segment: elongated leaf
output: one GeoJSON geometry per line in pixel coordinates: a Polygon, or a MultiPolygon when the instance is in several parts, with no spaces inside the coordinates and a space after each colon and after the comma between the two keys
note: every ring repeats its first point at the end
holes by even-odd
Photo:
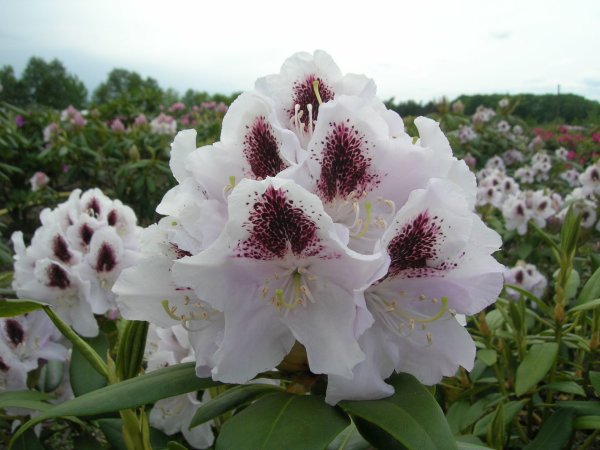
{"type": "Polygon", "coordinates": [[[575,415],[573,410],[567,409],[558,409],[551,417],[545,421],[536,436],[523,450],[535,450],[539,449],[550,450],[559,450],[563,449],[569,440],[573,430],[573,422],[575,415]]]}
{"type": "Polygon", "coordinates": [[[187,447],[186,447],[179,443],[175,441],[169,441],[167,445],[167,450],[188,450],[187,447]]]}
{"type": "Polygon", "coordinates": [[[344,430],[331,442],[327,448],[327,450],[369,450],[373,447],[362,437],[353,423],[352,423],[344,430]]]}
{"type": "Polygon", "coordinates": [[[462,400],[453,403],[446,413],[446,418],[451,430],[454,435],[458,435],[462,429],[462,424],[470,407],[469,402],[462,400]]]}
{"type": "Polygon", "coordinates": [[[477,437],[472,435],[465,435],[461,436],[456,436],[456,441],[458,450],[493,450],[489,447],[485,446],[481,440],[477,437]]]}
{"type": "Polygon", "coordinates": [[[25,408],[40,411],[44,411],[54,406],[44,401],[53,398],[53,396],[49,394],[41,392],[25,390],[26,391],[6,391],[0,393],[0,409],[11,408],[25,408]]]}
{"type": "MultiPolygon", "coordinates": [[[[522,409],[523,403],[516,401],[510,401],[505,404],[503,410],[503,415],[502,419],[505,427],[509,425],[518,412],[522,409]]],[[[484,435],[493,421],[496,415],[496,411],[487,414],[483,417],[475,424],[473,434],[479,436],[484,435]]]]}
{"type": "Polygon", "coordinates": [[[390,380],[395,389],[395,395],[379,400],[365,401],[344,401],[339,405],[352,415],[359,430],[363,436],[377,448],[403,448],[423,450],[444,448],[449,450],[456,449],[454,437],[440,407],[428,390],[412,376],[407,374],[401,374],[395,376],[390,380]]]}
{"type": "Polygon", "coordinates": [[[574,306],[582,305],[600,297],[600,268],[598,268],[585,284],[581,290],[579,295],[577,299],[574,303],[574,306]]]}
{"type": "MultiPolygon", "coordinates": [[[[97,372],[84,355],[76,348],[74,347],[70,364],[70,381],[73,392],[76,396],[80,396],[91,391],[104,387],[107,383],[106,378],[97,372]]],[[[84,340],[103,360],[110,346],[108,340],[104,334],[99,334],[97,337],[84,340]]]]}
{"type": "Polygon", "coordinates": [[[97,420],[97,423],[110,445],[116,450],[127,450],[125,442],[123,438],[122,421],[120,418],[107,418],[97,420]]]}
{"type": "Polygon", "coordinates": [[[590,381],[593,387],[599,395],[600,393],[600,372],[596,371],[590,371],[589,374],[590,381]]]}
{"type": "Polygon", "coordinates": [[[16,450],[46,450],[41,443],[33,430],[30,430],[27,432],[18,439],[13,448],[16,450]]]}
{"type": "Polygon", "coordinates": [[[55,360],[49,360],[41,368],[37,384],[37,387],[44,392],[50,392],[56,389],[62,382],[64,378],[65,366],[66,365],[63,361],[55,360]]]}
{"type": "Polygon", "coordinates": [[[545,385],[540,389],[549,389],[554,390],[560,392],[572,394],[577,395],[584,396],[586,395],[584,389],[577,383],[573,381],[559,381],[561,382],[556,382],[545,385]]]}
{"type": "Polygon", "coordinates": [[[325,404],[323,400],[316,396],[303,396],[284,393],[273,393],[264,396],[230,419],[224,424],[217,439],[216,450],[266,450],[277,449],[296,450],[323,449],[343,430],[347,427],[350,421],[346,416],[337,409],[325,404]]]}
{"type": "Polygon", "coordinates": [[[54,407],[29,421],[17,430],[10,443],[14,441],[25,431],[32,426],[49,418],[71,416],[90,416],[125,409],[135,408],[165,398],[215,386],[220,384],[210,379],[203,379],[196,377],[194,363],[184,363],[157,370],[134,378],[93,391],[54,407]]]}
{"type": "Polygon", "coordinates": [[[260,384],[250,384],[237,386],[226,391],[222,394],[210,400],[199,407],[192,419],[190,423],[190,428],[194,427],[223,414],[239,406],[251,401],[260,396],[275,391],[283,391],[280,387],[272,385],[260,384]]]}
{"type": "Polygon", "coordinates": [[[554,361],[558,354],[558,344],[553,342],[548,343],[538,344],[532,346],[517,369],[515,387],[515,392],[517,396],[521,396],[543,379],[550,369],[554,361]]]}
{"type": "Polygon", "coordinates": [[[557,402],[556,405],[559,408],[570,408],[574,410],[577,416],[594,415],[600,416],[600,401],[586,400],[588,401],[565,401],[557,402]]]}
{"type": "Polygon", "coordinates": [[[41,309],[46,304],[42,303],[28,300],[23,300],[12,299],[8,300],[0,300],[0,317],[12,317],[20,315],[41,309]]]}
{"type": "Polygon", "coordinates": [[[574,422],[574,429],[587,429],[600,430],[600,416],[595,415],[593,416],[585,416],[577,417],[574,422]]]}
{"type": "Polygon", "coordinates": [[[477,358],[484,362],[487,366],[491,366],[495,364],[497,360],[497,353],[495,350],[491,349],[482,349],[477,351],[477,358]]]}
{"type": "Polygon", "coordinates": [[[596,298],[596,299],[591,300],[574,307],[569,310],[568,313],[571,313],[593,309],[600,306],[600,298],[596,298]]]}

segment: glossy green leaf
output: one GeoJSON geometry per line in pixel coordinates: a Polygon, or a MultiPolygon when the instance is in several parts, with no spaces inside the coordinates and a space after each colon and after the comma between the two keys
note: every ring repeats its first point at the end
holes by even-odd
{"type": "Polygon", "coordinates": [[[456,436],[456,443],[459,450],[493,450],[489,447],[485,446],[481,440],[475,436],[471,435],[466,435],[462,436],[456,436]]]}
{"type": "Polygon", "coordinates": [[[581,400],[582,401],[562,401],[556,403],[556,407],[561,408],[568,408],[573,409],[578,416],[592,415],[596,415],[600,416],[600,401],[596,401],[590,400],[585,401],[581,400]]]}
{"type": "Polygon", "coordinates": [[[517,396],[521,396],[534,386],[546,376],[558,354],[558,344],[553,342],[533,345],[526,354],[523,360],[517,369],[515,387],[515,392],[517,396]]]}
{"type": "Polygon", "coordinates": [[[46,304],[44,303],[28,300],[23,300],[11,299],[9,300],[0,300],[0,317],[12,317],[35,311],[41,309],[46,304]]]}
{"type": "Polygon", "coordinates": [[[595,298],[597,299],[594,299],[569,309],[568,313],[574,313],[579,311],[583,311],[590,310],[595,308],[600,307],[600,298],[595,298]]]}
{"type": "Polygon", "coordinates": [[[342,431],[347,427],[350,421],[346,416],[337,409],[328,405],[320,398],[316,396],[303,396],[284,393],[273,393],[264,396],[225,422],[216,441],[216,450],[269,450],[273,449],[302,450],[323,449],[342,431]]]}
{"type": "Polygon", "coordinates": [[[594,415],[592,416],[581,416],[576,418],[574,422],[574,429],[581,429],[600,430],[600,416],[594,415]]]}
{"type": "Polygon", "coordinates": [[[273,385],[261,384],[249,384],[247,385],[240,385],[229,389],[220,395],[202,404],[197,410],[190,423],[190,428],[192,428],[229,411],[253,400],[265,394],[275,391],[282,391],[282,388],[273,385]]]}
{"type": "Polygon", "coordinates": [[[352,423],[344,430],[328,445],[327,450],[369,450],[373,447],[361,436],[354,423],[352,423]]]}
{"type": "Polygon", "coordinates": [[[25,390],[23,391],[8,391],[0,392],[0,409],[11,408],[25,408],[40,411],[44,411],[49,409],[54,406],[44,401],[53,398],[53,396],[46,393],[35,391],[25,390]]]}
{"type": "Polygon", "coordinates": [[[564,448],[569,440],[573,431],[573,422],[575,415],[573,410],[567,409],[559,409],[550,417],[544,422],[541,428],[535,437],[523,450],[535,450],[539,449],[550,450],[560,450],[564,448]]]}
{"type": "MultiPolygon", "coordinates": [[[[79,396],[106,386],[107,382],[106,378],[97,372],[84,355],[76,348],[74,348],[72,354],[69,370],[71,387],[75,396],[79,396]]],[[[108,340],[104,334],[100,333],[97,337],[84,339],[87,344],[104,360],[107,353],[110,347],[108,340]]]]}
{"type": "Polygon", "coordinates": [[[120,418],[106,418],[97,420],[97,423],[102,432],[105,436],[108,442],[114,450],[127,450],[125,442],[123,438],[122,421],[120,418]]]}
{"type": "Polygon", "coordinates": [[[558,382],[550,383],[541,387],[541,389],[549,389],[564,393],[572,394],[577,395],[584,396],[586,395],[584,389],[577,383],[573,381],[560,381],[558,382]]]}
{"type": "Polygon", "coordinates": [[[395,389],[395,395],[379,400],[363,401],[345,401],[340,403],[341,407],[352,415],[361,434],[373,445],[378,448],[403,448],[423,450],[444,448],[450,450],[456,448],[453,435],[440,407],[429,391],[411,375],[402,374],[392,377],[391,382],[395,389]]]}
{"type": "Polygon", "coordinates": [[[14,450],[45,450],[44,446],[43,446],[33,430],[29,430],[19,438],[15,443],[13,447],[14,450]]]}
{"type": "Polygon", "coordinates": [[[220,384],[210,379],[202,379],[195,376],[195,363],[184,363],[157,370],[134,378],[93,391],[64,403],[57,405],[29,421],[17,430],[12,440],[16,440],[18,436],[32,426],[49,418],[71,416],[90,416],[125,409],[135,408],[165,398],[215,386],[220,384]]]}
{"type": "Polygon", "coordinates": [[[179,443],[174,441],[169,441],[167,444],[167,450],[188,450],[187,447],[186,447],[179,443]]]}
{"type": "Polygon", "coordinates": [[[598,268],[592,275],[585,284],[581,290],[577,299],[574,303],[574,306],[582,305],[596,299],[600,298],[600,268],[598,268]]]}
{"type": "Polygon", "coordinates": [[[487,366],[491,366],[495,364],[497,360],[497,353],[495,350],[491,349],[482,349],[477,351],[477,358],[484,362],[487,366]]]}
{"type": "Polygon", "coordinates": [[[470,404],[466,401],[463,400],[452,403],[446,414],[446,418],[451,430],[454,435],[458,435],[461,431],[463,427],[462,424],[467,412],[470,408],[470,404]]]}
{"type": "MultiPolygon", "coordinates": [[[[516,401],[511,401],[504,404],[503,408],[502,419],[505,428],[508,426],[516,415],[523,407],[523,403],[516,401]]],[[[492,424],[496,415],[497,409],[494,411],[489,413],[484,416],[475,424],[473,432],[474,435],[480,436],[484,435],[492,424]]]]}
{"type": "Polygon", "coordinates": [[[600,394],[600,372],[596,371],[590,371],[589,374],[590,381],[593,387],[598,394],[600,394]]]}

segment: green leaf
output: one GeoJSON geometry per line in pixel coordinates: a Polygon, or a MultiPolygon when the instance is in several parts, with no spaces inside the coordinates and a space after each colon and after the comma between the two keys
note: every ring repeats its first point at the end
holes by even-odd
{"type": "Polygon", "coordinates": [[[550,450],[560,450],[564,448],[569,440],[573,431],[573,420],[575,415],[573,410],[569,409],[559,409],[549,418],[545,421],[536,436],[523,450],[535,450],[539,449],[550,450]]]}
{"type": "MultiPolygon", "coordinates": [[[[519,401],[511,401],[504,404],[503,409],[502,418],[504,427],[508,426],[519,411],[523,408],[523,404],[519,401]]],[[[489,413],[484,416],[476,423],[474,427],[473,434],[477,436],[482,436],[487,432],[488,428],[492,423],[496,416],[497,410],[489,413]]]]}
{"type": "Polygon", "coordinates": [[[490,330],[495,330],[501,327],[504,323],[504,317],[503,317],[501,312],[496,309],[492,310],[486,314],[486,323],[487,323],[490,330]]]}
{"type": "Polygon", "coordinates": [[[475,436],[471,435],[464,435],[462,436],[456,436],[456,443],[459,450],[492,450],[491,448],[484,445],[483,444],[480,439],[475,436]]]}
{"type": "MultiPolygon", "coordinates": [[[[99,389],[106,386],[107,382],[106,378],[98,373],[78,348],[74,348],[72,354],[69,372],[70,374],[70,381],[73,392],[76,397],[80,396],[91,391],[99,389]]],[[[97,337],[93,338],[84,339],[87,344],[99,355],[106,355],[110,347],[108,340],[104,334],[100,333],[97,337]]]]}
{"type": "Polygon", "coordinates": [[[328,405],[320,398],[316,396],[303,396],[284,393],[272,393],[261,398],[225,422],[216,441],[216,450],[266,450],[275,449],[300,450],[323,449],[343,430],[349,425],[349,419],[337,409],[328,405]]]}
{"type": "Polygon", "coordinates": [[[451,430],[437,402],[428,390],[412,376],[407,374],[401,374],[392,377],[390,381],[395,389],[395,395],[379,400],[361,401],[345,401],[340,404],[343,409],[351,414],[361,434],[374,446],[380,448],[403,448],[424,450],[444,448],[450,450],[456,448],[451,430]]]}
{"type": "Polygon", "coordinates": [[[588,401],[562,401],[556,403],[556,407],[561,408],[569,408],[573,409],[578,416],[592,415],[596,415],[600,416],[600,402],[598,401],[586,400],[588,401]]]}
{"type": "Polygon", "coordinates": [[[179,443],[174,441],[169,441],[167,444],[167,450],[188,450],[187,447],[186,447],[179,443]]]}
{"type": "Polygon", "coordinates": [[[594,415],[592,416],[581,416],[576,418],[574,422],[574,429],[589,429],[600,430],[600,416],[594,415]]]}
{"type": "Polygon", "coordinates": [[[577,383],[573,381],[559,381],[554,383],[546,384],[539,389],[549,389],[565,393],[577,395],[584,396],[586,395],[584,389],[577,383]]]}
{"type": "Polygon", "coordinates": [[[574,306],[582,305],[596,299],[600,298],[600,266],[583,286],[577,299],[574,303],[574,306]]]}
{"type": "Polygon", "coordinates": [[[497,353],[495,350],[491,349],[482,349],[477,351],[477,358],[484,362],[487,366],[491,366],[495,364],[497,360],[497,353]]]}
{"type": "Polygon", "coordinates": [[[46,304],[34,301],[26,300],[9,299],[11,300],[0,300],[0,317],[12,317],[35,311],[41,309],[46,304]]]}
{"type": "Polygon", "coordinates": [[[553,342],[538,344],[532,346],[517,369],[515,387],[515,392],[517,396],[521,396],[543,379],[550,369],[558,354],[558,344],[553,342]]]}
{"type": "Polygon", "coordinates": [[[11,408],[25,408],[40,411],[45,411],[54,406],[44,401],[53,398],[53,396],[46,393],[35,391],[25,390],[23,391],[8,391],[0,392],[0,409],[11,408]]]}
{"type": "Polygon", "coordinates": [[[589,301],[574,307],[569,310],[568,313],[572,313],[580,311],[584,311],[588,310],[593,309],[600,306],[600,298],[596,298],[598,299],[591,300],[589,301]]]}
{"type": "Polygon", "coordinates": [[[97,423],[102,432],[105,436],[109,444],[116,450],[128,450],[125,443],[123,437],[122,420],[119,418],[106,418],[97,420],[97,423]]]}
{"type": "Polygon", "coordinates": [[[49,360],[42,366],[37,383],[37,387],[44,392],[51,392],[60,386],[64,378],[65,364],[63,361],[55,360],[49,360]]]}
{"type": "Polygon", "coordinates": [[[50,418],[70,416],[89,416],[138,407],[162,399],[215,386],[220,384],[210,379],[197,378],[195,374],[195,363],[190,362],[176,365],[161,369],[115,384],[93,391],[54,407],[30,420],[17,430],[11,442],[16,440],[22,433],[32,426],[50,418]]]}
{"type": "Polygon", "coordinates": [[[344,430],[328,445],[327,450],[368,450],[372,448],[370,444],[362,437],[353,422],[344,430]]]}
{"type": "Polygon", "coordinates": [[[452,433],[455,435],[459,434],[463,427],[462,426],[463,421],[466,416],[467,412],[470,408],[470,404],[466,401],[462,400],[453,403],[448,410],[446,414],[446,418],[449,425],[452,433]]]}
{"type": "Polygon", "coordinates": [[[18,450],[45,450],[44,446],[41,443],[33,430],[29,430],[25,434],[20,437],[14,444],[13,449],[18,450]]]}
{"type": "Polygon", "coordinates": [[[275,391],[283,391],[279,386],[263,384],[249,384],[247,385],[240,385],[232,388],[202,404],[197,410],[190,423],[190,428],[194,427],[223,414],[239,406],[249,402],[263,395],[275,391]]]}
{"type": "Polygon", "coordinates": [[[600,394],[600,372],[594,371],[590,371],[589,374],[590,381],[593,387],[598,394],[600,394]]]}

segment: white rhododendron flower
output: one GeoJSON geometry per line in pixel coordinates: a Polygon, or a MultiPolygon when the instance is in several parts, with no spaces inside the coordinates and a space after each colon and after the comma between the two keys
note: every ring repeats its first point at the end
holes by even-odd
{"type": "Polygon", "coordinates": [[[583,188],[583,193],[587,195],[587,194],[594,193],[600,196],[600,160],[594,164],[587,167],[584,171],[579,177],[579,181],[583,188]]]}
{"type": "MultiPolygon", "coordinates": [[[[394,370],[410,372],[426,383],[435,383],[461,366],[471,368],[476,347],[454,315],[474,314],[493,302],[501,290],[503,267],[490,256],[500,245],[499,235],[487,228],[473,212],[477,195],[476,179],[464,162],[455,159],[448,141],[435,121],[421,117],[414,120],[419,137],[408,136],[401,118],[376,98],[374,82],[362,75],[344,75],[326,52],[297,53],[285,62],[280,73],[257,80],[255,91],[242,94],[231,106],[224,118],[220,142],[197,149],[194,130],[180,132],[173,141],[170,165],[178,184],[165,195],[156,212],[167,216],[143,232],[143,255],[135,265],[124,270],[113,287],[124,318],[150,321],[165,328],[181,323],[187,330],[198,374],[231,383],[244,383],[279,365],[297,342],[304,347],[311,372],[329,375],[328,403],[351,398],[379,398],[393,391],[384,381],[394,370]]],[[[501,197],[519,187],[505,175],[509,186],[498,185],[501,197]]]]}
{"type": "Polygon", "coordinates": [[[52,360],[65,361],[67,357],[67,348],[60,343],[62,336],[43,311],[37,311],[20,316],[0,319],[0,392],[7,390],[11,391],[27,389],[27,373],[39,367],[40,360],[52,360]]]}
{"type": "MultiPolygon", "coordinates": [[[[539,271],[535,265],[527,263],[523,261],[518,261],[515,267],[505,269],[504,276],[505,282],[519,287],[530,292],[537,297],[541,298],[547,286],[547,278],[539,271]]],[[[509,297],[517,300],[521,294],[511,288],[507,288],[506,291],[509,297]]]]}
{"type": "Polygon", "coordinates": [[[15,250],[14,276],[13,287],[20,298],[30,298],[52,304],[58,314],[79,333],[84,336],[95,336],[99,330],[93,314],[103,314],[116,307],[112,286],[123,268],[131,265],[136,261],[139,251],[138,237],[139,231],[133,211],[118,200],[112,201],[98,189],[91,189],[82,194],[80,190],[73,191],[68,200],[53,210],[46,208],[40,215],[42,226],[36,230],[30,245],[26,248],[22,232],[15,232],[12,237],[15,250]]]}

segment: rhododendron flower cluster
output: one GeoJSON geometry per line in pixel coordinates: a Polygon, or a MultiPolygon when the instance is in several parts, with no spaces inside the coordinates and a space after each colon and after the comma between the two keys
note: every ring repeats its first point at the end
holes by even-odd
{"type": "Polygon", "coordinates": [[[15,250],[14,279],[13,286],[19,297],[33,299],[51,304],[59,315],[79,333],[84,336],[96,336],[99,328],[93,314],[103,314],[116,308],[115,297],[111,289],[122,269],[130,266],[136,261],[139,251],[137,219],[132,209],[117,200],[111,200],[98,189],[92,189],[83,193],[78,189],[72,192],[68,200],[54,209],[45,208],[40,215],[42,226],[35,231],[30,246],[25,246],[22,232],[15,232],[12,237],[15,250]]]}
{"type": "Polygon", "coordinates": [[[257,80],[254,91],[243,94],[232,104],[224,118],[220,142],[196,149],[196,131],[181,131],[173,142],[170,165],[178,184],[166,194],[156,211],[167,216],[143,232],[144,257],[133,267],[125,269],[113,288],[124,318],[151,321],[163,327],[181,324],[189,330],[190,344],[195,353],[197,374],[230,383],[244,383],[280,364],[295,344],[306,350],[307,365],[312,373],[328,375],[327,400],[382,398],[394,391],[384,380],[394,371],[411,373],[424,383],[432,384],[455,373],[460,366],[471,369],[476,350],[460,316],[474,314],[494,302],[502,287],[504,268],[490,255],[502,245],[498,234],[486,227],[474,212],[477,190],[475,178],[463,161],[455,159],[448,141],[435,121],[421,117],[414,120],[420,136],[407,135],[401,118],[378,99],[374,82],[363,75],[343,74],[328,54],[320,51],[295,54],[284,63],[280,73],[257,80]]]}
{"type": "MultiPolygon", "coordinates": [[[[527,263],[524,261],[518,261],[516,265],[511,268],[507,268],[504,275],[506,283],[514,285],[530,292],[537,297],[541,298],[547,286],[547,278],[539,271],[535,265],[527,263]]],[[[511,288],[507,288],[506,291],[509,297],[513,299],[517,299],[521,296],[518,292],[511,288]]]]}

